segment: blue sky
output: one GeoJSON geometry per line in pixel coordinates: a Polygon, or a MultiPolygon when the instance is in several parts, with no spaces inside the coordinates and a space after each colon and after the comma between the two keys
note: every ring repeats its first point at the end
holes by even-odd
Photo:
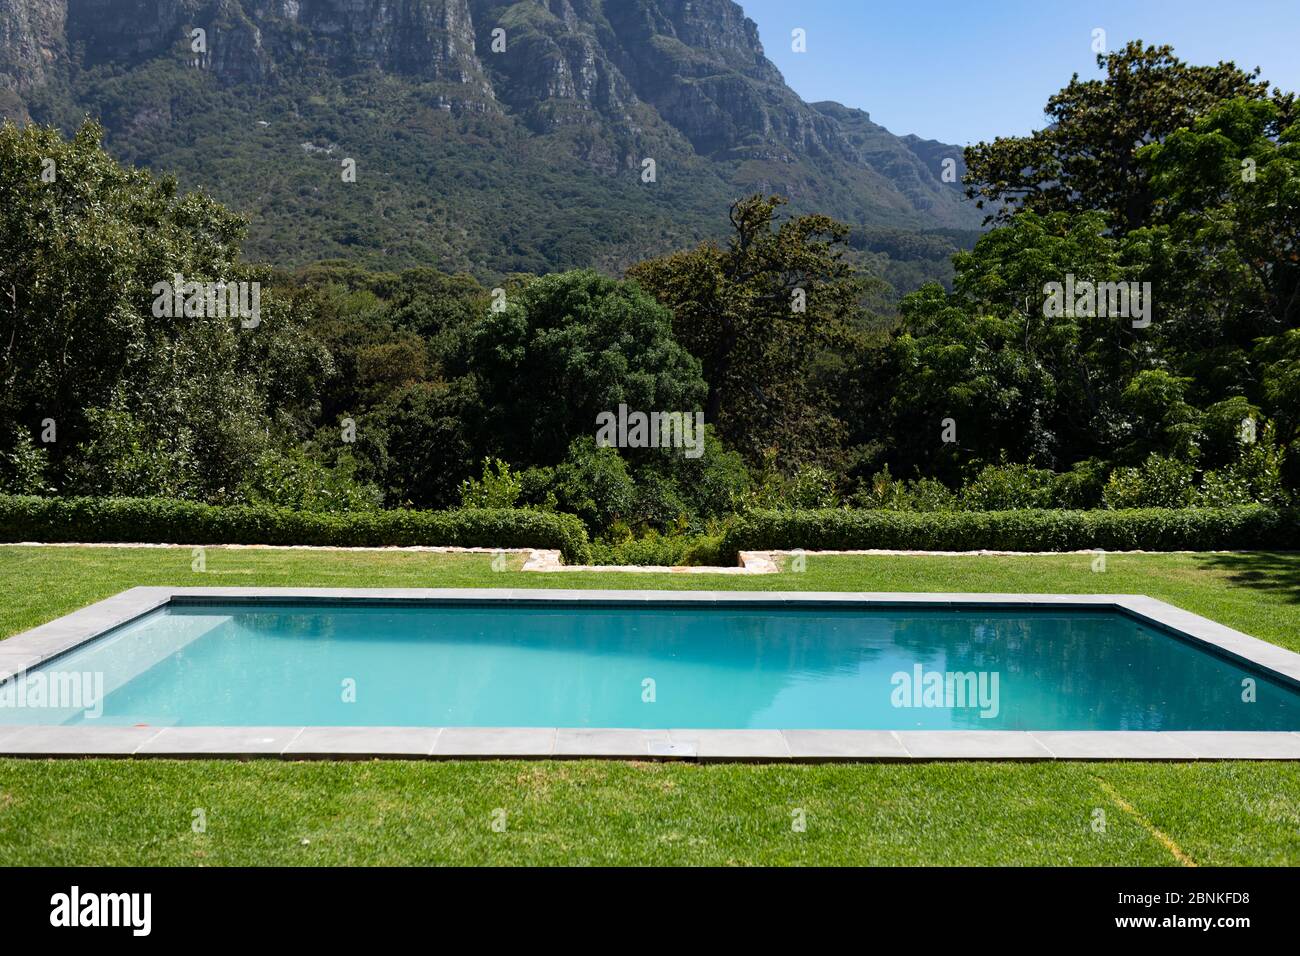
{"type": "Polygon", "coordinates": [[[1000,135],[1022,135],[1043,125],[1042,110],[1049,96],[1066,84],[1074,71],[1087,78],[1098,75],[1091,46],[1093,28],[1104,28],[1109,50],[1137,37],[1149,43],[1172,43],[1180,58],[1197,64],[1231,60],[1244,68],[1262,67],[1264,78],[1286,90],[1300,91],[1300,0],[1090,0],[1086,4],[1054,0],[906,0],[737,0],[758,26],[765,51],[781,70],[790,86],[808,101],[831,99],[868,111],[874,120],[898,134],[910,133],[961,145],[1000,135]],[[807,30],[807,53],[792,53],[790,35],[795,26],[807,30]]]}

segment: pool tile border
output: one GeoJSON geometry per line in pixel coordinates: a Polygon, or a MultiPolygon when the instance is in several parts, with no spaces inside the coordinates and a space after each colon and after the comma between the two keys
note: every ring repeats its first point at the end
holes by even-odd
{"type": "Polygon", "coordinates": [[[134,752],[134,756],[167,757],[214,757],[264,755],[278,755],[290,748],[306,729],[301,727],[260,727],[256,726],[216,727],[185,726],[164,728],[144,742],[134,752]]]}
{"type": "Polygon", "coordinates": [[[29,758],[107,757],[141,759],[284,759],[288,760],[427,759],[574,759],[681,760],[701,762],[775,762],[1144,761],[1300,760],[1300,732],[950,731],[768,730],[651,730],[604,728],[247,727],[23,726],[0,732],[0,757],[29,758]]]}
{"type": "MultiPolygon", "coordinates": [[[[615,759],[778,762],[1008,760],[1300,760],[1300,732],[1004,731],[924,731],[431,727],[175,727],[0,725],[0,757],[272,758],[287,759],[615,759]]],[[[1118,610],[1300,688],[1300,655],[1147,596],[982,593],[651,591],[645,590],[136,587],[0,643],[0,678],[22,672],[170,603],[300,600],[331,602],[363,600],[446,603],[579,604],[679,604],[787,606],[847,605],[882,606],[1086,607],[1118,610]]]]}

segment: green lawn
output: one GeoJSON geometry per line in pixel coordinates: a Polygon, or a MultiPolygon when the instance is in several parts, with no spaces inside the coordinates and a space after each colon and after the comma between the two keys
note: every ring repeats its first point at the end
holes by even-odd
{"type": "MultiPolygon", "coordinates": [[[[711,765],[544,761],[310,763],[193,761],[0,761],[0,864],[474,863],[1259,864],[1300,864],[1300,766],[1287,763],[1139,764],[711,765]],[[194,833],[195,810],[203,810],[207,831],[194,833]],[[792,827],[798,810],[807,822],[802,833],[792,827]]],[[[1114,592],[1146,593],[1300,651],[1300,554],[1108,555],[1106,573],[1092,573],[1089,555],[1001,557],[810,557],[807,572],[758,577],[492,572],[488,556],[207,549],[205,573],[193,573],[188,550],[0,547],[0,575],[8,584],[0,610],[0,634],[9,635],[136,584],[577,587],[1114,592]]]]}

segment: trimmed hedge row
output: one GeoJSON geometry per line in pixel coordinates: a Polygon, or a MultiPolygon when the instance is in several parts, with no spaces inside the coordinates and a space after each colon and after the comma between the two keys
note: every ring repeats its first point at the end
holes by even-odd
{"type": "Polygon", "coordinates": [[[361,546],[454,546],[500,548],[526,547],[559,549],[569,563],[584,563],[590,555],[585,525],[573,515],[524,510],[490,509],[442,511],[396,510],[331,514],[258,506],[218,506],[168,499],[107,498],[45,498],[25,496],[0,496],[0,541],[181,543],[186,544],[243,544],[361,546]]]}
{"type": "Polygon", "coordinates": [[[1169,551],[1176,550],[1291,549],[1300,548],[1300,512],[1252,505],[1226,508],[1101,510],[1031,510],[988,512],[908,512],[877,510],[752,511],[739,516],[723,538],[722,554],[732,560],[740,550],[837,550],[878,549],[963,551],[971,550],[1066,551],[1089,549],[1169,551]]]}

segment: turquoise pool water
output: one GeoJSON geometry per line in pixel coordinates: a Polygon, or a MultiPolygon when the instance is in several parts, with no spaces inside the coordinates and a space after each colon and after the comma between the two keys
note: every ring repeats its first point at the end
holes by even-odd
{"type": "Polygon", "coordinates": [[[887,729],[1300,730],[1300,692],[1118,612],[1081,610],[786,607],[508,605],[172,604],[25,675],[50,689],[70,676],[99,675],[100,692],[70,708],[0,706],[0,722],[202,725],[526,726],[664,728],[887,729]]]}

